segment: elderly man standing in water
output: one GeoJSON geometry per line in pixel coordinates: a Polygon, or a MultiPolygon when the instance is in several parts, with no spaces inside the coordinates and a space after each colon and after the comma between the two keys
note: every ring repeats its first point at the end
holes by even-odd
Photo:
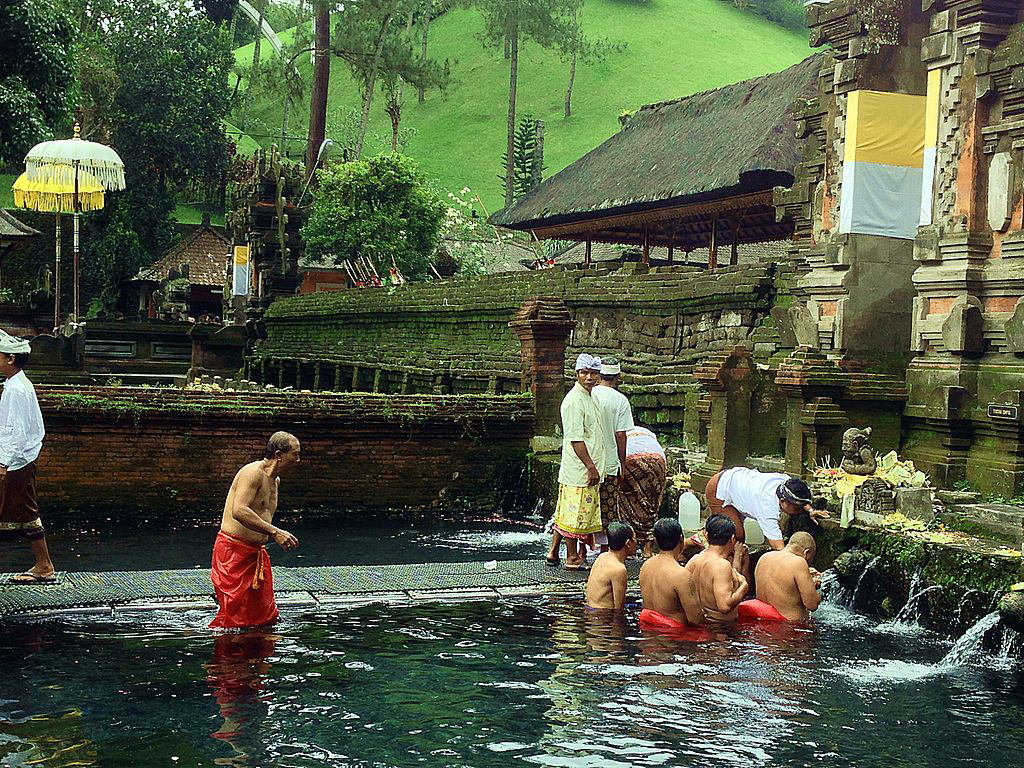
{"type": "Polygon", "coordinates": [[[271,538],[284,550],[298,546],[298,540],[292,533],[273,525],[273,517],[277,509],[280,474],[299,463],[300,443],[294,435],[279,430],[270,437],[262,459],[243,466],[233,480],[224,507],[221,526],[214,545],[211,576],[220,610],[209,627],[234,628],[261,626],[274,622],[278,615],[273,589],[273,582],[266,542],[271,538]]]}
{"type": "Polygon", "coordinates": [[[590,393],[599,380],[601,360],[583,352],[577,359],[575,367],[576,383],[563,399],[560,409],[563,433],[562,451],[558,477],[559,493],[554,520],[552,540],[546,558],[549,565],[558,565],[559,542],[564,538],[567,550],[565,568],[569,570],[588,570],[585,558],[586,546],[594,544],[594,535],[602,531],[599,485],[604,477],[605,457],[600,408],[590,393]]]}

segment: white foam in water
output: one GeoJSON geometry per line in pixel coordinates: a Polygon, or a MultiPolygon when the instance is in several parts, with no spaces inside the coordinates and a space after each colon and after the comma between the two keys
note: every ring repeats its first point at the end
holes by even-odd
{"type": "Polygon", "coordinates": [[[838,673],[862,685],[874,685],[887,682],[896,683],[910,682],[944,674],[951,669],[940,664],[936,665],[916,663],[890,659],[878,659],[853,662],[835,668],[838,673]]]}

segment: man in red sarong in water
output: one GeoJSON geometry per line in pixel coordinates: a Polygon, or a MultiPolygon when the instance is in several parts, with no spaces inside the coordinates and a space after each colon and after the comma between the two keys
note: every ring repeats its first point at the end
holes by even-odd
{"type": "Polygon", "coordinates": [[[272,525],[278,502],[279,475],[299,462],[300,442],[288,432],[276,432],[270,437],[263,459],[244,465],[235,476],[225,503],[220,531],[214,544],[211,577],[220,609],[209,627],[234,628],[261,626],[274,622],[278,616],[273,589],[273,582],[266,542],[271,538],[283,549],[291,549],[299,545],[297,538],[289,532],[272,525]]]}

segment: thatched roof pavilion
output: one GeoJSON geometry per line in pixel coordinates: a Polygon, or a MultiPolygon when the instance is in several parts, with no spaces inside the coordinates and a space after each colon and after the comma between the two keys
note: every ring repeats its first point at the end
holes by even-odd
{"type": "Polygon", "coordinates": [[[621,131],[543,183],[519,201],[490,217],[493,224],[532,232],[536,237],[640,245],[646,252],[658,245],[674,250],[709,249],[709,266],[716,266],[719,245],[735,245],[790,238],[793,226],[788,220],[778,221],[771,197],[774,186],[791,187],[796,167],[804,157],[794,115],[802,102],[815,96],[822,54],[815,54],[786,70],[671,101],[644,106],[628,120],[621,131]]]}

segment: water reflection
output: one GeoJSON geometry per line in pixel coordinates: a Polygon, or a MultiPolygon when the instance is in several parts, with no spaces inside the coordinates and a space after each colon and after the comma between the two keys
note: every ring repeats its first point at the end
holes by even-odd
{"type": "Polygon", "coordinates": [[[212,738],[222,740],[233,748],[234,756],[215,758],[215,764],[245,767],[264,765],[266,751],[261,734],[263,722],[268,715],[270,698],[264,688],[264,678],[270,668],[270,660],[280,636],[264,632],[247,632],[239,634],[225,634],[215,637],[213,658],[205,665],[208,685],[212,688],[223,721],[219,729],[211,734],[212,738]]]}

